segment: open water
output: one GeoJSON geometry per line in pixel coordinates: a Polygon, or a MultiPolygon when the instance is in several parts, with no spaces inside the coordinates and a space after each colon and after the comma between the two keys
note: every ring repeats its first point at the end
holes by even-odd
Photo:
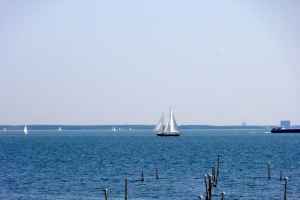
{"type": "Polygon", "coordinates": [[[260,200],[283,199],[283,186],[284,182],[279,180],[280,171],[289,178],[288,185],[288,200],[300,199],[300,135],[277,135],[264,133],[264,130],[186,130],[181,137],[167,138],[157,137],[149,130],[111,132],[107,131],[67,131],[57,132],[53,131],[33,132],[26,136],[16,132],[0,132],[0,199],[11,200],[19,199],[30,200],[99,200],[104,199],[103,188],[109,188],[109,199],[123,199],[124,191],[124,179],[127,175],[129,182],[129,199],[195,200],[204,192],[203,175],[209,172],[220,153],[221,161],[220,178],[218,186],[214,191],[214,199],[220,199],[220,191],[226,192],[225,199],[239,199],[244,200],[255,199],[260,200]],[[267,164],[270,160],[272,168],[272,180],[267,180],[267,164]],[[144,182],[137,181],[143,169],[145,178],[144,182]],[[160,180],[155,180],[155,168],[159,169],[160,180]]]}

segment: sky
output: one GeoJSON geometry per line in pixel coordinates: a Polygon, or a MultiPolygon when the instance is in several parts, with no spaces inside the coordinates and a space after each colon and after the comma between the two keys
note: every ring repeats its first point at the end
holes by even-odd
{"type": "Polygon", "coordinates": [[[157,122],[162,112],[167,113],[170,107],[174,109],[176,118],[179,124],[187,124],[191,123],[204,124],[229,125],[242,123],[263,125],[268,124],[278,124],[281,119],[290,119],[293,124],[300,124],[300,11],[300,1],[294,0],[279,1],[255,0],[250,1],[226,0],[213,0],[209,1],[193,0],[182,1],[176,0],[129,0],[125,1],[79,0],[0,0],[0,124],[42,124],[46,123],[81,124],[102,124],[125,123],[152,124],[157,122]]]}

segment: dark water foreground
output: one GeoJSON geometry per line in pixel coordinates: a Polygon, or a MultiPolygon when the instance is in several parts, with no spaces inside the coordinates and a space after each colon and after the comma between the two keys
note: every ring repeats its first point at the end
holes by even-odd
{"type": "Polygon", "coordinates": [[[185,133],[182,137],[170,138],[158,138],[148,131],[136,131],[115,133],[109,132],[50,132],[41,134],[38,132],[32,133],[27,136],[8,132],[0,134],[0,199],[13,200],[17,199],[32,200],[44,200],[103,199],[102,188],[110,188],[111,199],[123,199],[123,188],[125,175],[129,178],[129,199],[190,199],[197,199],[199,194],[204,192],[202,175],[208,172],[216,159],[218,154],[222,155],[219,187],[214,191],[218,194],[222,191],[226,192],[226,199],[255,199],[260,200],[283,199],[283,182],[279,182],[279,173],[281,169],[284,176],[289,176],[288,189],[288,199],[300,199],[300,135],[273,135],[267,134],[262,131],[238,130],[217,130],[201,131],[193,130],[185,133]],[[272,180],[267,179],[267,161],[272,163],[272,180]],[[142,169],[144,168],[145,182],[134,182],[140,175],[142,169]],[[159,169],[160,180],[155,180],[155,168],[159,169]]]}

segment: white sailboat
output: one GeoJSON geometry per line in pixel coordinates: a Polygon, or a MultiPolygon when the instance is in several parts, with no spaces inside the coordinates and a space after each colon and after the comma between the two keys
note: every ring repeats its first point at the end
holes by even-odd
{"type": "Polygon", "coordinates": [[[157,134],[157,136],[180,136],[180,131],[177,125],[174,114],[172,109],[170,109],[169,121],[168,122],[166,126],[164,123],[164,118],[163,114],[155,129],[155,131],[157,134]]]}
{"type": "Polygon", "coordinates": [[[26,136],[28,134],[28,130],[27,125],[25,125],[23,131],[26,136]]]}

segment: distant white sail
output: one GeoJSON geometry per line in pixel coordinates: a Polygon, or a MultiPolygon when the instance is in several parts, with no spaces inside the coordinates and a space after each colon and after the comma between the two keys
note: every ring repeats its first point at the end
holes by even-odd
{"type": "Polygon", "coordinates": [[[28,133],[28,129],[26,125],[24,126],[24,130],[23,130],[25,135],[29,134],[28,133]]]}
{"type": "Polygon", "coordinates": [[[180,133],[180,132],[177,125],[174,114],[173,113],[172,109],[170,109],[170,117],[166,127],[165,127],[164,131],[166,134],[179,133],[180,133]]]}
{"type": "Polygon", "coordinates": [[[165,128],[164,121],[164,114],[162,113],[161,117],[154,130],[155,132],[159,133],[163,133],[165,128]]]}
{"type": "Polygon", "coordinates": [[[176,122],[174,114],[171,108],[170,110],[170,114],[168,122],[165,126],[164,121],[164,115],[162,115],[159,121],[154,130],[158,136],[180,136],[180,134],[181,134],[176,122]]]}

